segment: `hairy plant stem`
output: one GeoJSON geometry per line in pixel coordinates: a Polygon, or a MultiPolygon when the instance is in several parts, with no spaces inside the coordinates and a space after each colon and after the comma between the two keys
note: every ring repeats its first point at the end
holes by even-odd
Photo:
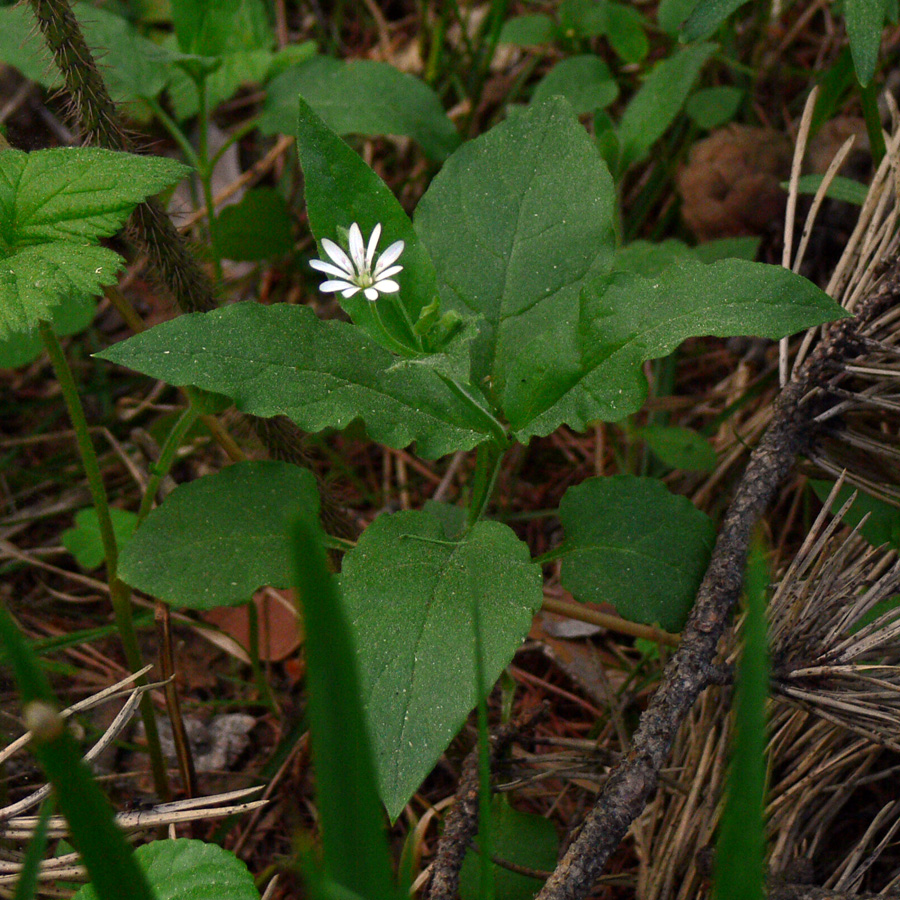
{"type": "MultiPolygon", "coordinates": [[[[109,509],[108,498],[75,380],[59,341],[48,322],[40,322],[40,335],[60,386],[73,428],[80,456],[97,516],[106,562],[106,570],[113,610],[128,665],[134,673],[144,667],[133,622],[129,588],[117,577],[118,550],[109,509]]],[[[168,780],[151,699],[149,693],[143,693],[140,708],[146,733],[155,787],[160,798],[167,799],[169,795],[168,780]]],[[[146,684],[148,680],[143,676],[135,683],[146,684]]]]}

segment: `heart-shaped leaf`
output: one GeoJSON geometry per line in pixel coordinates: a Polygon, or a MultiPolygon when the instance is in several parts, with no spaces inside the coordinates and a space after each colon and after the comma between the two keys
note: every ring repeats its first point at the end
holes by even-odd
{"type": "MultiPolygon", "coordinates": [[[[277,303],[270,306],[250,302],[234,304],[215,311],[180,316],[109,348],[98,356],[177,385],[191,385],[232,397],[240,410],[263,417],[285,414],[305,430],[315,432],[328,427],[341,428],[361,417],[373,439],[400,449],[415,440],[419,454],[431,457],[473,447],[487,438],[492,423],[448,386],[440,367],[402,363],[351,324],[318,319],[310,308],[277,303]]],[[[452,359],[445,368],[452,371],[452,359]]]]}
{"type": "Polygon", "coordinates": [[[11,149],[0,152],[0,338],[11,332],[29,331],[51,316],[53,309],[71,297],[98,294],[103,286],[113,283],[122,262],[118,254],[96,244],[99,239],[114,234],[139,202],[179,180],[189,169],[174,160],[139,156],[92,148],[59,148],[28,153],[11,149]]]}
{"type": "Polygon", "coordinates": [[[377,517],[345,559],[340,582],[348,617],[353,627],[359,656],[369,730],[373,742],[381,795],[391,817],[395,818],[453,738],[477,701],[473,607],[477,603],[485,681],[494,682],[529,630],[532,617],[542,603],[541,568],[531,561],[527,548],[508,527],[496,522],[480,522],[459,540],[449,540],[440,521],[422,511],[409,511],[377,517]]]}
{"type": "Polygon", "coordinates": [[[716,537],[712,521],[685,498],[670,493],[663,483],[655,479],[623,475],[588,480],[567,490],[558,510],[566,535],[560,581],[578,600],[612,604],[624,618],[676,632],[683,627],[704,572],[716,537]]]}
{"type": "Polygon", "coordinates": [[[119,576],[128,584],[174,605],[203,609],[248,602],[260,586],[286,588],[292,584],[292,550],[288,528],[299,508],[317,510],[319,502],[315,479],[309,470],[278,461],[238,462],[215,474],[178,486],[145,520],[119,557],[119,576]]]}

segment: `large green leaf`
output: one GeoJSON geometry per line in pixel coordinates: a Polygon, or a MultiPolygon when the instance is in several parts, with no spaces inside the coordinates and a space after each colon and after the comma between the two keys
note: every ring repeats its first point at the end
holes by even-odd
{"type": "Polygon", "coordinates": [[[621,149],[619,163],[622,171],[645,156],[656,141],[664,134],[683,106],[703,66],[715,50],[717,45],[710,43],[700,43],[685,48],[657,64],[628,105],[618,127],[618,138],[621,149]]]}
{"type": "Polygon", "coordinates": [[[436,160],[444,160],[460,142],[455,126],[447,116],[436,94],[422,81],[383,62],[364,60],[346,62],[320,55],[307,62],[287,70],[270,84],[260,123],[262,131],[293,134],[297,124],[297,99],[300,95],[337,134],[406,135],[417,141],[428,156],[436,160]]]}
{"type": "Polygon", "coordinates": [[[316,432],[328,427],[341,428],[360,417],[374,440],[399,448],[416,441],[418,453],[431,458],[474,446],[486,439],[490,424],[446,385],[438,371],[427,365],[402,364],[352,324],[318,319],[310,308],[283,304],[267,306],[250,302],[235,304],[211,312],[184,315],[113,346],[98,356],[177,385],[191,385],[230,396],[243,411],[261,416],[287,415],[305,430],[316,432]]]}
{"type": "Polygon", "coordinates": [[[416,210],[415,227],[434,259],[443,307],[484,317],[475,355],[476,381],[487,379],[496,397],[503,394],[511,369],[532,364],[539,370],[577,362],[576,328],[581,287],[608,265],[613,251],[613,182],[593,143],[564,100],[556,99],[533,106],[458,149],[438,174],[416,210]]]}
{"type": "MultiPolygon", "coordinates": [[[[157,900],[259,900],[259,892],[245,863],[230,852],[215,844],[184,838],[169,840],[157,840],[137,848],[134,852],[134,856],[144,872],[157,900]]],[[[72,900],[97,900],[97,894],[91,884],[81,887],[72,900]]]]}
{"type": "Polygon", "coordinates": [[[256,590],[265,585],[286,589],[292,582],[292,549],[288,528],[300,508],[318,510],[318,496],[314,475],[308,470],[279,461],[237,462],[216,474],[205,476],[176,488],[157,509],[152,511],[121,553],[118,574],[129,585],[175,605],[203,609],[248,602],[256,590]]]}
{"type": "Polygon", "coordinates": [[[857,77],[863,86],[868,85],[874,75],[881,43],[883,27],[888,8],[888,0],[844,0],[844,13],[852,57],[857,77]]]}
{"type": "MultiPolygon", "coordinates": [[[[299,119],[297,125],[297,149],[305,180],[305,196],[310,227],[320,246],[323,237],[342,244],[341,230],[346,231],[354,221],[359,225],[365,241],[379,222],[383,227],[381,249],[400,239],[406,243],[399,261],[404,270],[396,279],[400,285],[399,298],[415,322],[423,309],[431,304],[437,293],[436,278],[431,258],[403,209],[391,191],[363,160],[332,130],[303,98],[299,98],[299,119]]],[[[382,329],[375,318],[373,306],[359,293],[353,297],[341,300],[343,306],[358,325],[379,342],[382,329]]],[[[395,303],[378,301],[381,315],[394,333],[403,333],[406,327],[395,303]]]]}
{"type": "Polygon", "coordinates": [[[480,522],[459,541],[449,540],[440,522],[424,512],[409,511],[380,517],[371,524],[344,561],[341,584],[347,614],[355,631],[370,734],[373,740],[381,794],[391,818],[395,818],[457,732],[476,702],[476,667],[472,609],[478,603],[485,682],[494,682],[529,630],[532,616],[542,602],[541,573],[525,546],[508,527],[496,522],[480,522]]]}
{"type": "Polygon", "coordinates": [[[776,339],[848,314],[813,283],[782,268],[730,258],[710,265],[686,260],[673,265],[650,278],[631,272],[613,270],[584,289],[576,359],[554,357],[541,334],[521,346],[516,366],[511,368],[502,405],[520,440],[551,432],[564,423],[581,431],[594,420],[617,420],[640,409],[646,397],[647,385],[640,365],[645,361],[670,354],[686,337],[706,335],[720,336],[752,335],[776,339]]]}
{"type": "Polygon", "coordinates": [[[0,339],[10,332],[31,330],[42,320],[50,319],[53,309],[69,298],[100,293],[102,286],[113,283],[122,260],[113,251],[96,245],[99,239],[115,234],[137,203],[177,181],[188,171],[182,164],[170,159],[139,156],[92,148],[59,148],[28,153],[11,149],[0,151],[0,339]]]}
{"type": "Polygon", "coordinates": [[[560,505],[559,514],[566,534],[560,582],[579,600],[612,604],[623,617],[633,621],[657,625],[672,633],[681,629],[687,617],[709,559],[715,537],[715,528],[710,518],[694,507],[686,498],[671,494],[660,480],[625,475],[591,479],[567,490],[560,505]]]}

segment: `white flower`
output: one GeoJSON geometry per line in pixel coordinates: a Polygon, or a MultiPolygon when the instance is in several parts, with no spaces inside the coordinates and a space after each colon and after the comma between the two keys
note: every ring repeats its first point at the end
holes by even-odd
{"type": "Polygon", "coordinates": [[[322,239],[322,246],[334,264],[318,259],[309,261],[312,268],[335,277],[320,284],[320,290],[324,292],[341,292],[344,298],[349,298],[361,290],[369,301],[376,301],[380,293],[392,293],[400,291],[399,284],[391,278],[402,270],[403,266],[393,265],[403,251],[405,245],[403,240],[394,242],[380,255],[373,269],[376,247],[382,231],[380,223],[376,225],[365,248],[358,223],[353,223],[349,230],[349,257],[340,246],[330,240],[322,239]]]}

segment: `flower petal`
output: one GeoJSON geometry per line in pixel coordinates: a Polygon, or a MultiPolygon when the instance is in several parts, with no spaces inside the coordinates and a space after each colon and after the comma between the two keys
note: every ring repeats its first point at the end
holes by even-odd
{"type": "Polygon", "coordinates": [[[395,281],[390,279],[385,280],[379,280],[375,286],[380,291],[384,293],[394,293],[399,292],[400,288],[399,284],[395,281]]]}
{"type": "Polygon", "coordinates": [[[364,290],[364,294],[368,300],[373,302],[377,300],[379,295],[378,291],[373,287],[369,287],[364,290]]]}
{"type": "Polygon", "coordinates": [[[330,258],[349,276],[356,274],[353,265],[350,259],[340,246],[327,238],[323,238],[321,242],[323,248],[330,258]]]}
{"type": "Polygon", "coordinates": [[[351,287],[342,291],[342,297],[347,298],[351,297],[361,290],[359,287],[355,285],[351,287]]]}
{"type": "Polygon", "coordinates": [[[319,290],[325,292],[334,292],[341,291],[352,288],[359,289],[356,286],[344,280],[328,280],[320,284],[319,290]]]}
{"type": "Polygon", "coordinates": [[[403,251],[405,246],[405,242],[401,240],[393,243],[381,254],[377,263],[373,275],[377,278],[381,272],[397,260],[403,251]]]}
{"type": "Polygon", "coordinates": [[[403,266],[397,266],[393,266],[386,269],[378,275],[378,280],[389,278],[403,270],[403,266]]]}
{"type": "Polygon", "coordinates": [[[357,223],[354,222],[349,229],[349,246],[350,254],[356,269],[357,274],[365,271],[365,253],[363,241],[360,229],[357,223]]]}
{"type": "Polygon", "coordinates": [[[318,259],[312,259],[308,264],[314,269],[341,278],[345,278],[352,277],[353,273],[345,270],[329,263],[318,259]]]}
{"type": "Polygon", "coordinates": [[[371,271],[373,261],[376,248],[381,235],[382,227],[380,223],[378,223],[373,230],[368,243],[365,261],[366,270],[371,271]]]}

